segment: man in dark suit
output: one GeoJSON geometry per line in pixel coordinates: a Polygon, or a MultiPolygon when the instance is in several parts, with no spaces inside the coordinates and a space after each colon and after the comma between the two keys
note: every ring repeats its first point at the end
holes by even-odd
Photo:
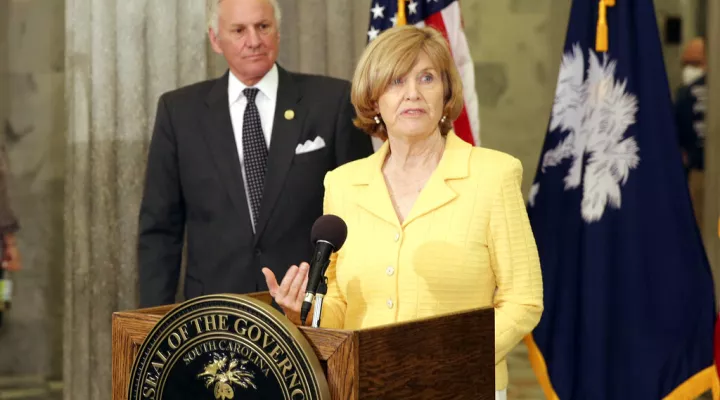
{"type": "Polygon", "coordinates": [[[268,267],[278,276],[284,276],[289,266],[309,259],[313,247],[309,240],[312,224],[322,214],[325,174],[339,165],[372,154],[371,140],[352,125],[354,112],[349,100],[349,82],[331,78],[291,73],[276,65],[279,36],[280,11],[275,0],[211,0],[209,6],[211,18],[209,33],[213,49],[227,60],[230,70],[219,79],[199,83],[166,93],[160,97],[148,159],[144,194],[140,208],[138,249],[141,307],[173,303],[180,273],[184,237],[187,233],[187,267],[184,290],[186,299],[213,293],[246,293],[267,290],[261,267],[268,267]]]}

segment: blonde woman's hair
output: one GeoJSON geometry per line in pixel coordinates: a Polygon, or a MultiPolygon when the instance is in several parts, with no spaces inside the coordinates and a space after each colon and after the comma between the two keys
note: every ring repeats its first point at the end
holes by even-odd
{"type": "Polygon", "coordinates": [[[452,123],[461,113],[463,106],[462,82],[446,40],[440,32],[430,27],[419,28],[411,25],[392,27],[383,32],[366,47],[355,70],[352,83],[351,99],[357,115],[354,121],[355,126],[372,136],[387,139],[387,133],[384,123],[376,123],[378,99],[395,79],[403,77],[412,70],[420,53],[425,53],[441,75],[444,88],[444,106],[443,113],[445,120],[439,123],[441,133],[444,137],[452,128],[452,123]]]}

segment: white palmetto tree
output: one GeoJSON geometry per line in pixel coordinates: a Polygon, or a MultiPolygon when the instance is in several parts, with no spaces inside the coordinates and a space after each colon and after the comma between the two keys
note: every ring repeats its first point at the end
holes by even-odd
{"type": "MultiPolygon", "coordinates": [[[[563,160],[570,159],[571,165],[564,179],[565,190],[577,189],[582,183],[583,193],[581,208],[582,218],[588,223],[601,220],[608,203],[615,208],[621,208],[621,185],[625,184],[632,169],[636,168],[640,161],[638,144],[633,137],[624,137],[628,127],[634,123],[638,107],[636,96],[627,92],[627,80],[617,81],[615,77],[616,61],[609,61],[606,53],[601,62],[597,54],[590,50],[588,60],[587,79],[584,78],[585,67],[583,50],[576,43],[571,51],[563,55],[549,129],[557,134],[566,134],[565,138],[554,148],[545,153],[542,160],[542,170],[559,165],[563,160]]],[[[530,190],[530,206],[534,205],[535,197],[541,189],[537,182],[530,190]]]]}

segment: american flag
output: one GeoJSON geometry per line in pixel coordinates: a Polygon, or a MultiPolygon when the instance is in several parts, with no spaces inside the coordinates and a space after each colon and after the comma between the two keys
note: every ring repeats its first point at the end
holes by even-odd
{"type": "Polygon", "coordinates": [[[368,41],[372,41],[383,31],[399,24],[412,24],[416,26],[430,26],[441,32],[447,40],[463,83],[464,107],[461,114],[454,123],[454,132],[465,141],[476,146],[480,146],[480,126],[477,95],[475,89],[474,68],[466,37],[464,33],[459,0],[373,0],[371,4],[368,37],[368,41]]]}

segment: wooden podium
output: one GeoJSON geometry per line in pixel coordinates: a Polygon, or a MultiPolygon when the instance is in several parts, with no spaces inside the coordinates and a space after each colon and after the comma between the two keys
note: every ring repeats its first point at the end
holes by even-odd
{"type": "MultiPolygon", "coordinates": [[[[432,318],[355,331],[319,329],[298,327],[313,348],[323,367],[333,399],[458,399],[491,400],[495,399],[494,313],[491,307],[432,318]]],[[[113,400],[126,400],[132,366],[142,343],[158,321],[176,305],[113,313],[112,321],[112,377],[113,400]]],[[[271,299],[267,293],[256,293],[248,296],[270,303],[271,299]]]]}

